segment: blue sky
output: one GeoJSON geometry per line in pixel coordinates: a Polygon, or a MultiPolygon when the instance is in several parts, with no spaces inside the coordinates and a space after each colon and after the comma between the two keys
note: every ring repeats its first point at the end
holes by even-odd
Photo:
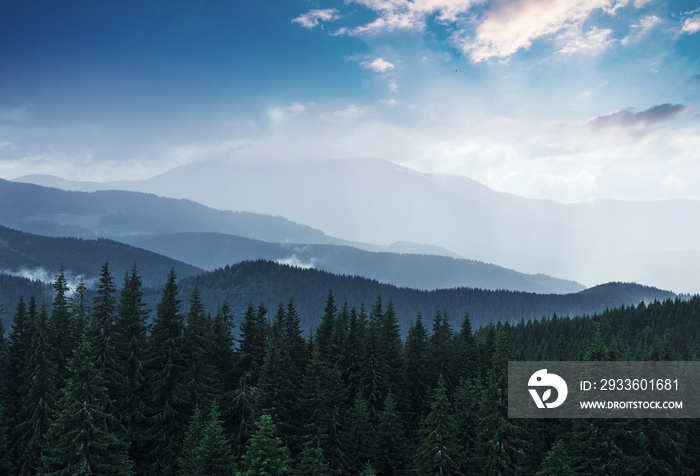
{"type": "Polygon", "coordinates": [[[602,197],[634,199],[700,198],[700,10],[696,1],[630,0],[374,0],[192,1],[89,1],[38,1],[0,3],[0,177],[11,178],[30,173],[49,173],[76,180],[107,180],[148,177],[185,163],[224,158],[234,161],[267,161],[374,157],[393,161],[422,171],[466,175],[496,189],[525,196],[572,202],[602,197]]]}

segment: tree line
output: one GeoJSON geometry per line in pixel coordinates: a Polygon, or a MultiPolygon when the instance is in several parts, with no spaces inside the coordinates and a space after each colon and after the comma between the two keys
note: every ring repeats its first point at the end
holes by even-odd
{"type": "Polygon", "coordinates": [[[1,328],[0,356],[5,364],[0,371],[0,473],[11,475],[268,475],[537,474],[692,474],[700,466],[700,426],[695,420],[520,420],[507,418],[507,362],[517,358],[562,360],[697,359],[699,298],[620,308],[592,318],[560,318],[487,326],[474,332],[468,313],[455,330],[447,313],[438,310],[428,323],[418,314],[403,341],[394,303],[378,297],[370,306],[341,303],[329,291],[318,327],[305,337],[293,297],[272,307],[250,301],[242,316],[235,319],[226,301],[210,314],[197,287],[183,299],[174,270],[170,272],[152,316],[145,299],[137,266],[127,272],[119,289],[105,262],[96,289],[90,293],[81,283],[71,291],[62,272],[54,279],[52,303],[21,298],[15,308],[8,336],[1,328]]]}

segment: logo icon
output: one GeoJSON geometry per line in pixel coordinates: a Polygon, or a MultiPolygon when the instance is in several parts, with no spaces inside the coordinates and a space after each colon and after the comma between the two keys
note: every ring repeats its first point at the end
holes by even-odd
{"type": "Polygon", "coordinates": [[[529,391],[538,408],[555,408],[560,406],[564,401],[568,394],[568,388],[566,382],[560,376],[551,373],[547,373],[547,369],[541,369],[534,373],[530,378],[528,382],[528,387],[533,387],[546,388],[541,396],[538,392],[539,389],[529,388],[529,391]],[[552,397],[552,389],[556,390],[556,399],[549,401],[552,397]]]}

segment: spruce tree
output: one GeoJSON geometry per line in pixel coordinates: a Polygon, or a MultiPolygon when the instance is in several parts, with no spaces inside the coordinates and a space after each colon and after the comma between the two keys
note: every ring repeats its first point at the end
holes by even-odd
{"type": "Polygon", "coordinates": [[[305,369],[299,400],[303,424],[301,437],[310,451],[317,447],[322,451],[329,466],[335,471],[340,471],[346,466],[345,445],[344,437],[348,421],[348,414],[349,410],[346,406],[345,388],[340,373],[335,366],[330,365],[322,359],[318,343],[314,341],[314,350],[311,360],[305,369]]]}
{"type": "Polygon", "coordinates": [[[452,475],[463,474],[460,468],[461,450],[457,443],[457,438],[455,424],[450,403],[447,397],[444,378],[440,375],[431,408],[431,412],[427,415],[424,425],[422,438],[416,454],[415,469],[418,474],[429,474],[452,475]]]}
{"type": "Polygon", "coordinates": [[[5,403],[5,410],[8,415],[16,415],[19,406],[22,390],[26,384],[21,377],[23,374],[28,357],[30,346],[31,330],[35,316],[29,316],[25,302],[23,297],[20,297],[16,308],[11,327],[11,331],[8,338],[8,353],[6,363],[6,384],[8,392],[8,397],[5,403]]]}
{"type": "Polygon", "coordinates": [[[357,474],[361,472],[367,462],[371,460],[376,454],[376,436],[368,410],[366,401],[358,394],[354,401],[354,406],[350,417],[349,430],[347,433],[347,448],[346,452],[348,464],[348,470],[349,474],[357,474]]]}
{"type": "Polygon", "coordinates": [[[210,407],[214,400],[216,393],[216,370],[214,366],[214,358],[212,354],[212,334],[211,319],[206,312],[198,288],[195,287],[190,300],[190,306],[187,315],[187,324],[184,331],[184,340],[186,360],[186,371],[184,376],[189,394],[188,402],[192,409],[197,405],[206,408],[210,407]]]}
{"type": "Polygon", "coordinates": [[[105,383],[91,354],[91,347],[87,338],[83,338],[69,363],[69,375],[58,406],[59,413],[47,436],[47,451],[43,458],[43,474],[47,476],[80,475],[132,475],[132,463],[128,456],[127,444],[111,431],[110,420],[115,417],[105,411],[110,405],[105,383]]]}
{"type": "Polygon", "coordinates": [[[143,299],[142,283],[137,269],[134,265],[131,270],[125,273],[122,287],[119,294],[114,332],[114,347],[117,361],[122,377],[122,386],[116,389],[114,404],[116,410],[115,414],[121,426],[126,430],[125,439],[130,444],[129,453],[135,465],[135,469],[139,474],[143,474],[143,455],[145,442],[146,422],[149,411],[147,403],[148,393],[146,378],[147,371],[145,367],[147,358],[146,336],[147,332],[146,322],[149,312],[143,299]]]}
{"type": "Polygon", "coordinates": [[[298,476],[325,476],[332,474],[329,466],[319,445],[315,446],[307,442],[304,446],[303,450],[299,457],[299,462],[294,473],[298,476]]]}
{"type": "Polygon", "coordinates": [[[32,475],[41,469],[41,463],[46,447],[45,436],[53,421],[58,396],[57,381],[58,371],[54,351],[50,343],[51,339],[48,318],[48,312],[43,302],[38,313],[32,310],[29,315],[35,314],[36,318],[32,324],[30,341],[26,365],[22,373],[22,380],[27,383],[23,387],[20,398],[20,406],[17,415],[17,424],[13,431],[17,439],[17,452],[20,475],[32,475]]]}
{"type": "Polygon", "coordinates": [[[270,415],[264,413],[256,423],[257,429],[250,439],[246,447],[246,451],[242,458],[242,467],[241,476],[259,476],[263,475],[272,476],[277,476],[286,474],[290,471],[289,462],[289,452],[280,439],[275,434],[276,427],[270,415]]]}
{"type": "Polygon", "coordinates": [[[178,459],[178,476],[193,476],[201,473],[201,463],[199,453],[199,447],[202,442],[205,424],[199,406],[196,406],[193,415],[188,423],[183,441],[182,451],[178,459]]]}
{"type": "Polygon", "coordinates": [[[527,474],[529,461],[528,454],[531,444],[526,438],[526,430],[520,423],[507,417],[508,360],[512,360],[510,344],[504,332],[498,330],[492,362],[482,394],[478,418],[478,435],[475,452],[478,463],[482,471],[491,474],[527,474]]]}
{"type": "Polygon", "coordinates": [[[394,395],[390,392],[384,402],[384,408],[379,416],[379,421],[377,429],[377,458],[376,463],[377,473],[381,475],[401,475],[409,473],[409,467],[411,443],[407,436],[404,423],[398,410],[394,395]]]}
{"type": "Polygon", "coordinates": [[[68,360],[75,348],[76,338],[74,334],[76,326],[70,308],[68,298],[69,287],[62,267],[60,272],[53,284],[54,294],[50,317],[50,344],[56,352],[56,361],[58,372],[58,388],[62,388],[66,379],[68,374],[67,365],[68,360]]]}
{"type": "Polygon", "coordinates": [[[294,330],[287,325],[286,313],[284,307],[280,304],[273,323],[271,336],[265,360],[261,371],[259,383],[259,391],[256,402],[259,409],[263,412],[269,414],[276,423],[282,441],[295,453],[301,448],[300,433],[300,405],[299,400],[303,370],[298,367],[293,355],[294,330]]]}
{"type": "Polygon", "coordinates": [[[208,416],[208,420],[204,426],[202,435],[202,439],[198,447],[201,472],[196,474],[203,476],[231,476],[235,474],[236,465],[236,461],[232,451],[231,444],[228,438],[225,434],[220,413],[217,404],[212,404],[211,410],[208,416]]]}
{"type": "MultiPolygon", "coordinates": [[[[118,398],[118,394],[127,384],[122,373],[121,363],[114,344],[115,336],[115,322],[117,314],[117,304],[116,289],[113,278],[109,271],[109,265],[107,261],[102,267],[95,297],[92,302],[88,335],[95,360],[95,364],[100,375],[105,379],[108,394],[110,398],[108,405],[105,409],[109,414],[116,414],[116,410],[113,405],[113,401],[118,398]]],[[[110,420],[110,424],[115,425],[114,430],[123,435],[125,431],[118,419],[110,420]]]]}
{"type": "Polygon", "coordinates": [[[148,455],[148,474],[171,475],[175,473],[189,410],[188,393],[185,377],[186,359],[184,344],[184,318],[180,311],[182,302],[178,297],[179,292],[175,272],[171,270],[163,290],[157,309],[149,342],[150,356],[148,366],[151,410],[148,425],[149,448],[148,455]]]}
{"type": "Polygon", "coordinates": [[[430,405],[429,396],[430,364],[427,332],[423,324],[420,312],[415,321],[409,328],[405,347],[405,355],[407,383],[407,396],[410,414],[411,415],[408,427],[412,434],[416,434],[429,410],[430,405]]]}
{"type": "Polygon", "coordinates": [[[571,459],[565,448],[564,440],[558,438],[554,443],[551,449],[547,454],[541,468],[536,474],[539,476],[576,476],[571,466],[571,459]]]}

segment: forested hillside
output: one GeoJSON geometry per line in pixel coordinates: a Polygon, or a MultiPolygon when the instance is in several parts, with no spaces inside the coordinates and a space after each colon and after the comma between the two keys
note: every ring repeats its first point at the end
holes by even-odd
{"type": "Polygon", "coordinates": [[[70,295],[64,275],[57,275],[50,305],[27,295],[13,310],[13,326],[0,341],[0,422],[0,473],[9,475],[60,474],[226,475],[295,474],[301,475],[508,474],[604,474],[665,475],[694,474],[700,467],[699,420],[520,420],[507,418],[507,362],[516,359],[589,360],[697,360],[700,347],[700,297],[616,308],[591,317],[555,318],[512,325],[491,325],[474,332],[469,314],[463,313],[454,327],[437,306],[430,314],[412,319],[406,338],[402,340],[397,312],[400,301],[379,296],[364,305],[344,305],[328,293],[320,304],[323,313],[311,339],[303,335],[296,295],[272,307],[250,303],[239,317],[224,300],[213,303],[216,313],[206,311],[212,304],[197,290],[184,292],[172,271],[160,291],[150,328],[140,275],[134,266],[118,288],[107,264],[103,266],[96,291],[89,298],[80,288],[70,295]]]}
{"type": "Polygon", "coordinates": [[[179,276],[186,277],[201,273],[201,269],[173,259],[148,251],[107,239],[53,238],[23,232],[0,226],[0,273],[12,273],[36,278],[37,274],[49,274],[49,282],[62,269],[74,276],[82,276],[86,281],[97,277],[100,266],[108,260],[116,275],[122,276],[137,262],[145,284],[151,286],[161,285],[169,269],[175,269],[179,276]]]}
{"type": "Polygon", "coordinates": [[[556,314],[573,316],[603,312],[607,308],[675,298],[673,293],[635,284],[611,283],[577,293],[561,295],[460,288],[423,291],[387,285],[358,276],[342,276],[313,269],[303,269],[262,260],[256,260],[222,268],[183,280],[180,285],[187,294],[197,287],[213,312],[215,303],[227,301],[236,315],[242,315],[250,299],[256,304],[263,302],[270,308],[293,297],[300,314],[302,329],[317,328],[326,295],[331,289],[340,304],[346,300],[351,306],[370,305],[380,295],[387,301],[393,301],[403,334],[419,312],[428,317],[438,309],[449,317],[452,326],[457,327],[462,316],[468,311],[475,326],[479,327],[498,321],[515,323],[523,319],[538,319],[556,314]]]}
{"type": "Polygon", "coordinates": [[[471,287],[485,289],[504,289],[530,292],[563,294],[583,290],[584,286],[578,283],[543,275],[534,275],[522,273],[493,264],[467,259],[425,254],[370,251],[350,246],[290,243],[273,243],[217,233],[177,233],[179,234],[139,237],[127,241],[136,246],[183,261],[204,269],[211,270],[248,260],[263,259],[326,271],[336,274],[363,276],[387,284],[425,290],[459,287],[471,287]]]}

